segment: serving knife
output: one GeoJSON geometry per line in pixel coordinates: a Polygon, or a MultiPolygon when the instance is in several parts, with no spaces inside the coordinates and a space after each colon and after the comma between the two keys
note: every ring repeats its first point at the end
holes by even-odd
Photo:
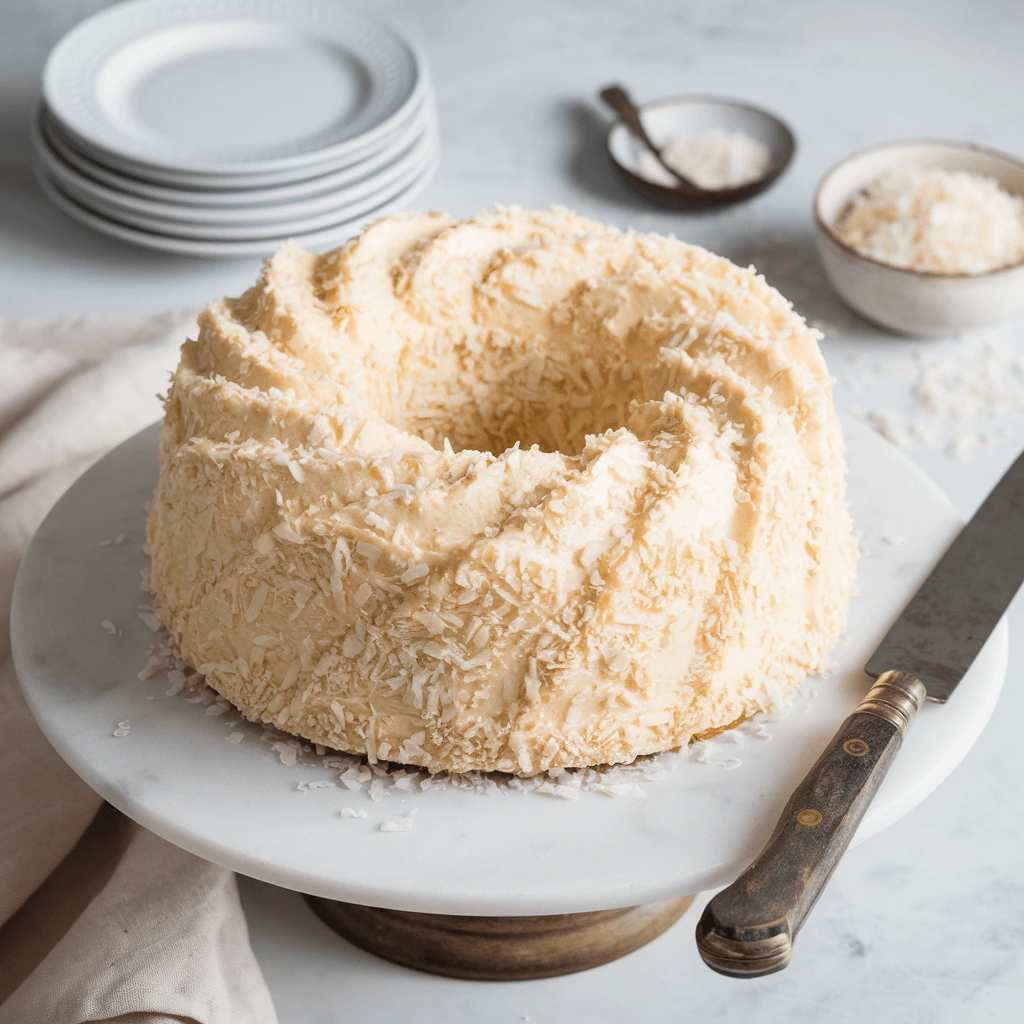
{"type": "Polygon", "coordinates": [[[697,926],[696,939],[703,961],[717,972],[734,977],[756,977],[782,970],[790,961],[794,938],[821,894],[901,746],[902,738],[926,699],[944,705],[973,662],[1024,580],[1024,457],[1022,453],[959,534],[869,659],[864,671],[876,681],[792,795],[764,849],[737,880],[710,900],[697,926]]]}

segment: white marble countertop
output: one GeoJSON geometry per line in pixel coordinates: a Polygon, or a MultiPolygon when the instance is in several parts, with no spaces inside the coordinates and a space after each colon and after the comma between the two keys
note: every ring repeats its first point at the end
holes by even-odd
{"type": "MultiPolygon", "coordinates": [[[[969,339],[908,342],[887,337],[845,310],[822,277],[812,248],[810,202],[815,183],[828,166],[855,148],[902,136],[968,139],[1020,154],[1024,151],[1023,7],[1018,0],[814,0],[594,3],[583,0],[436,0],[382,0],[374,10],[393,16],[424,45],[437,85],[443,148],[441,169],[418,203],[464,216],[498,202],[535,206],[561,203],[618,225],[674,233],[757,267],[823,330],[838,406],[875,421],[944,487],[962,514],[971,513],[1024,442],[1024,319],[969,339]],[[788,120],[798,135],[797,160],[781,182],[758,200],[727,213],[688,217],[654,208],[620,184],[602,149],[603,116],[592,103],[597,88],[618,78],[641,99],[684,93],[731,95],[769,107],[788,120]],[[949,406],[938,414],[926,408],[931,381],[949,406]]],[[[719,978],[700,964],[691,936],[698,905],[669,933],[622,961],[579,976],[510,985],[456,982],[405,971],[352,949],[322,926],[293,893],[242,880],[253,940],[284,1024],[330,1024],[369,1015],[424,1023],[674,1021],[687,1017],[725,1021],[853,1022],[876,1016],[931,1024],[1013,1019],[1024,999],[1024,772],[1016,758],[1024,699],[1024,602],[1011,610],[1011,656],[1006,692],[986,733],[958,771],[914,813],[846,857],[800,937],[794,962],[784,974],[748,983],[719,978]]],[[[152,254],[100,237],[51,208],[30,177],[27,123],[46,51],[65,30],[106,0],[0,0],[0,316],[151,311],[202,304],[212,296],[242,290],[254,277],[256,261],[208,262],[152,254]]]]}

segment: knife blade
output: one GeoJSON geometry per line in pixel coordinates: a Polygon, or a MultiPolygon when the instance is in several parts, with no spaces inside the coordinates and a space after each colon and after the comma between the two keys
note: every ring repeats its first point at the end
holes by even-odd
{"type": "Polygon", "coordinates": [[[1024,455],[1019,456],[957,537],[901,614],[866,664],[867,674],[876,678],[889,669],[913,673],[925,686],[928,700],[944,703],[970,667],[1024,580],[1024,455]]]}
{"type": "Polygon", "coordinates": [[[1011,466],[914,595],[869,660],[864,671],[876,681],[793,794],[765,848],[735,882],[710,900],[697,926],[697,946],[704,961],[717,972],[735,977],[756,977],[783,969],[791,959],[793,940],[829,880],[901,746],[903,737],[926,698],[943,705],[960,682],[1024,581],[1024,453],[1011,466]]]}

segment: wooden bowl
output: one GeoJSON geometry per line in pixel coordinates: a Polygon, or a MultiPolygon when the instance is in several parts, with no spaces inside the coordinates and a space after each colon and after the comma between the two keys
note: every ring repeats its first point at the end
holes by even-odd
{"type": "MultiPolygon", "coordinates": [[[[726,206],[749,199],[770,187],[790,165],[796,148],[795,137],[787,125],[768,111],[742,102],[709,97],[680,97],[660,100],[639,107],[646,128],[653,141],[661,147],[671,137],[691,137],[715,130],[741,133],[768,146],[771,152],[771,162],[765,176],[735,188],[713,190],[683,190],[641,174],[640,155],[645,149],[621,121],[614,122],[608,130],[606,144],[611,159],[624,179],[654,200],[670,206],[694,209],[726,206]]],[[[663,172],[665,182],[669,172],[663,172]]]]}

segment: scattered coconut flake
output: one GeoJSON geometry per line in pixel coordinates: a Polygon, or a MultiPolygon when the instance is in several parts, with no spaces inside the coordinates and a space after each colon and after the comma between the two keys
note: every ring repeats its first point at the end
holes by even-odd
{"type": "MultiPolygon", "coordinates": [[[[912,359],[902,348],[874,366],[868,366],[872,373],[896,379],[895,369],[900,369],[899,379],[908,381],[904,411],[893,412],[892,406],[902,404],[886,381],[855,374],[845,375],[841,383],[872,396],[878,408],[848,407],[855,415],[868,420],[882,435],[899,446],[922,445],[943,448],[948,458],[962,462],[983,453],[1001,441],[1015,440],[1024,425],[1024,336],[1010,324],[989,331],[926,343],[912,350],[912,359]]],[[[861,356],[856,365],[865,366],[861,356]]],[[[851,354],[846,362],[856,362],[851,354]]]]}
{"type": "Polygon", "coordinates": [[[343,786],[352,791],[361,790],[364,784],[364,781],[361,776],[356,765],[352,765],[344,772],[339,777],[343,786]]]}
{"type": "Polygon", "coordinates": [[[869,418],[880,434],[893,444],[900,446],[904,446],[910,443],[911,437],[898,415],[888,412],[873,412],[869,414],[869,418]]]}
{"type": "Polygon", "coordinates": [[[140,619],[152,632],[159,632],[163,627],[159,618],[156,613],[148,609],[142,609],[137,613],[140,619]]]}
{"type": "Polygon", "coordinates": [[[401,583],[409,583],[428,575],[429,571],[429,566],[424,563],[414,563],[407,568],[400,577],[401,583]]]}
{"type": "Polygon", "coordinates": [[[104,619],[100,624],[103,629],[110,635],[120,637],[121,633],[117,628],[112,621],[108,619],[104,619]]]}
{"type": "Polygon", "coordinates": [[[286,766],[292,766],[296,764],[298,757],[298,752],[286,742],[276,741],[269,744],[277,751],[281,763],[286,766]]]}
{"type": "Polygon", "coordinates": [[[312,780],[314,781],[301,780],[296,784],[296,789],[301,792],[307,792],[313,790],[335,788],[335,783],[328,780],[312,780]]]}
{"type": "Polygon", "coordinates": [[[126,720],[118,722],[113,734],[116,737],[124,737],[129,735],[130,731],[130,722],[126,720]]]}
{"type": "Polygon", "coordinates": [[[957,461],[966,461],[981,451],[990,446],[987,438],[972,434],[965,434],[953,439],[947,447],[947,453],[949,457],[957,461]]]}
{"type": "Polygon", "coordinates": [[[173,696],[182,691],[186,684],[186,677],[184,672],[179,669],[172,669],[167,673],[168,689],[164,692],[169,696],[173,696]]]}
{"type": "Polygon", "coordinates": [[[147,664],[138,674],[138,678],[145,681],[158,673],[162,669],[166,667],[166,660],[156,655],[150,655],[147,664]]]}
{"type": "Polygon", "coordinates": [[[412,830],[413,824],[413,819],[416,813],[416,809],[412,809],[400,818],[383,821],[379,827],[381,832],[407,832],[412,830]]]}
{"type": "Polygon", "coordinates": [[[596,792],[611,797],[620,797],[632,793],[639,793],[639,786],[635,783],[599,783],[593,783],[592,789],[596,792]]]}
{"type": "Polygon", "coordinates": [[[120,533],[115,536],[101,541],[98,544],[99,547],[113,546],[123,544],[127,537],[127,533],[120,533]]]}
{"type": "Polygon", "coordinates": [[[354,809],[350,807],[343,807],[339,815],[343,818],[352,819],[361,819],[367,817],[367,811],[364,809],[354,809]]]}
{"type": "Polygon", "coordinates": [[[226,738],[227,743],[238,744],[242,742],[244,738],[244,733],[241,731],[232,731],[226,738]]]}

